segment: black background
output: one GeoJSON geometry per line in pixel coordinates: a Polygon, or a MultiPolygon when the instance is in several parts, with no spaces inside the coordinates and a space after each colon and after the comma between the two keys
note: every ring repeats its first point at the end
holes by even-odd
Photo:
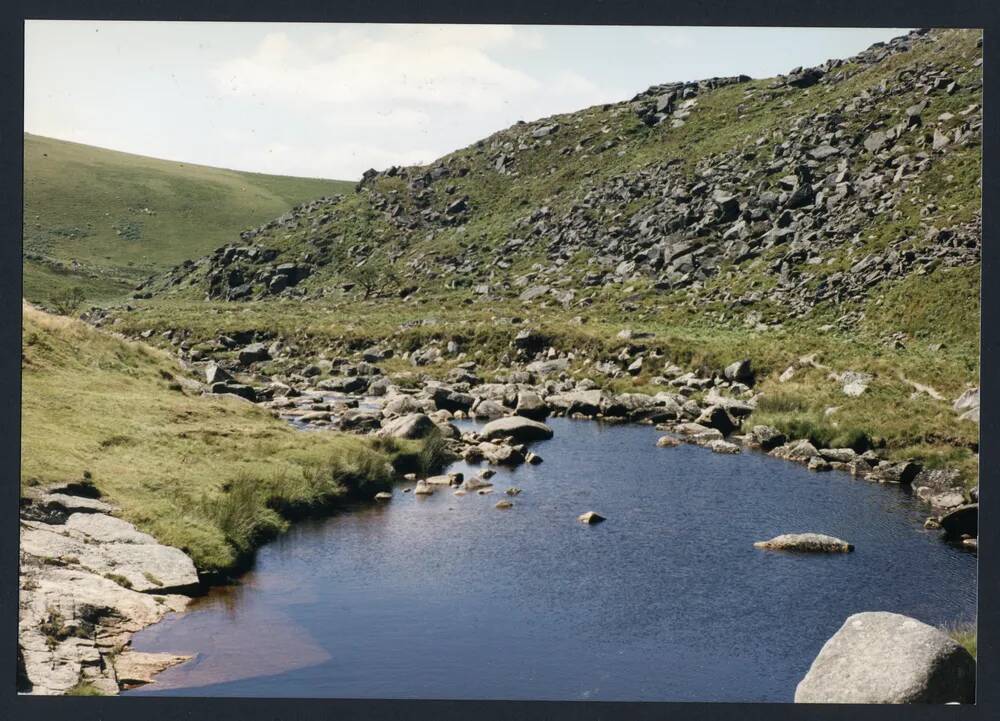
{"type": "Polygon", "coordinates": [[[52,0],[0,2],[0,314],[0,460],[0,582],[0,680],[0,719],[151,721],[158,719],[267,720],[349,719],[520,720],[595,720],[700,719],[715,721],[765,719],[853,720],[884,719],[1000,719],[997,605],[1000,601],[996,556],[1000,523],[992,521],[1000,455],[997,445],[1000,391],[996,363],[1000,274],[995,236],[998,118],[992,100],[999,97],[997,63],[990,44],[999,26],[996,0],[827,1],[817,0],[663,2],[580,0],[555,2],[516,0],[478,6],[454,0],[354,0],[350,2],[239,0],[175,0],[169,3],[138,0],[52,0]],[[214,699],[111,697],[80,698],[18,696],[15,692],[20,432],[21,239],[23,118],[23,21],[27,19],[374,22],[659,25],[883,27],[968,27],[984,29],[984,163],[982,263],[981,498],[979,618],[977,706],[828,706],[781,704],[664,703],[214,699]]]}

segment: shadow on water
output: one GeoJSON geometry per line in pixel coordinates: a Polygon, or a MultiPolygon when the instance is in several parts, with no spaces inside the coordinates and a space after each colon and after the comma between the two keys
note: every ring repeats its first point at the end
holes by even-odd
{"type": "MultiPolygon", "coordinates": [[[[138,633],[132,643],[137,650],[198,654],[194,660],[163,672],[157,682],[129,694],[297,697],[787,701],[819,648],[851,612],[891,609],[937,625],[975,617],[976,559],[921,528],[925,513],[909,494],[835,472],[819,474],[756,452],[723,456],[698,447],[655,448],[655,429],[552,418],[555,438],[535,446],[545,463],[497,472],[493,494],[456,497],[449,488],[421,498],[398,488],[389,504],[360,506],[322,521],[307,520],[260,550],[255,566],[239,586],[214,590],[186,612],[138,633]],[[817,556],[771,553],[753,549],[752,542],[795,530],[826,532],[855,543],[854,554],[817,556]],[[494,506],[512,484],[524,489],[508,511],[494,506]],[[609,519],[593,527],[578,523],[575,516],[592,509],[609,519]]],[[[474,474],[478,469],[459,462],[452,469],[474,474]]]]}

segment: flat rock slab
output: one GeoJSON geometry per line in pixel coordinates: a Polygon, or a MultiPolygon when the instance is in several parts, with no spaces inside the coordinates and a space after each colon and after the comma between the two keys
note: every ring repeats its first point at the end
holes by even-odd
{"type": "Polygon", "coordinates": [[[128,650],[115,658],[113,663],[116,677],[119,685],[126,688],[152,683],[156,674],[172,666],[177,665],[191,659],[191,656],[177,655],[162,653],[151,653],[128,650]]]}
{"type": "Polygon", "coordinates": [[[552,438],[554,434],[553,430],[545,424],[522,416],[510,416],[492,421],[486,424],[480,432],[480,437],[485,440],[492,440],[502,438],[511,438],[518,441],[525,441],[546,440],[552,438]]]}
{"type": "Polygon", "coordinates": [[[68,513],[102,513],[107,514],[116,510],[113,506],[100,500],[81,496],[58,493],[51,493],[41,496],[35,503],[45,508],[59,510],[68,513]]]}
{"type": "Polygon", "coordinates": [[[839,553],[850,552],[854,550],[854,545],[835,537],[816,533],[800,533],[796,534],[783,534],[766,541],[761,541],[754,543],[754,547],[762,549],[820,553],[839,553]]]}
{"type": "Polygon", "coordinates": [[[824,645],[795,692],[795,703],[820,703],[897,704],[906,703],[943,704],[951,702],[972,703],[975,699],[976,662],[964,648],[940,630],[909,617],[889,612],[866,612],[850,616],[839,630],[824,645]]]}
{"type": "MultiPolygon", "coordinates": [[[[89,536],[82,536],[67,525],[54,525],[32,522],[23,522],[21,532],[21,552],[50,563],[57,562],[68,567],[77,567],[107,578],[116,579],[127,588],[141,592],[164,593],[189,592],[198,589],[199,580],[192,560],[180,549],[160,544],[145,534],[139,534],[140,538],[148,538],[149,542],[96,542],[89,536]]],[[[116,533],[115,537],[133,537],[122,533],[116,533]]],[[[74,514],[73,518],[97,514],[74,514]]]]}

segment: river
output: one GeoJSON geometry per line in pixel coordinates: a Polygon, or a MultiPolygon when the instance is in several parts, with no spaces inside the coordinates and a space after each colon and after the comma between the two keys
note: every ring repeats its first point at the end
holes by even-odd
{"type": "MultiPolygon", "coordinates": [[[[819,649],[851,613],[870,610],[896,611],[936,625],[976,618],[976,555],[947,544],[921,526],[927,511],[903,489],[869,483],[840,472],[817,473],[755,451],[725,456],[694,445],[658,449],[653,427],[551,418],[555,438],[532,446],[545,462],[497,472],[493,494],[456,496],[446,487],[420,498],[398,486],[390,503],[358,505],[324,520],[300,522],[287,534],[260,549],[254,568],[234,587],[213,590],[188,611],[146,629],[132,639],[135,650],[196,654],[196,659],[161,673],[156,683],[127,692],[131,695],[473,699],[717,701],[788,701],[819,649]],[[825,532],[856,544],[854,554],[799,555],[754,549],[753,543],[784,532],[825,532]],[[494,506],[512,484],[524,489],[507,511],[494,506]],[[575,519],[593,509],[608,521],[588,527],[575,519]]],[[[478,469],[459,462],[450,469],[474,474],[478,469]]]]}

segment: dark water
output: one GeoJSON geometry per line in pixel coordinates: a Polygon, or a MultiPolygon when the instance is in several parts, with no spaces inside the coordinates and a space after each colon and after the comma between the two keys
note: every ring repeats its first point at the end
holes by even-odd
{"type": "Polygon", "coordinates": [[[195,660],[162,673],[157,683],[130,693],[185,695],[288,697],[788,701],[818,650],[849,614],[870,609],[902,612],[935,625],[973,619],[975,614],[976,558],[921,529],[925,513],[901,489],[870,484],[839,472],[819,473],[757,453],[723,456],[698,447],[654,448],[658,433],[651,428],[554,419],[555,439],[534,446],[546,462],[498,473],[492,495],[455,497],[447,487],[426,498],[397,490],[389,504],[355,509],[321,522],[304,523],[260,551],[256,568],[239,588],[213,593],[184,615],[173,617],[135,636],[135,649],[198,654],[195,660]],[[825,532],[855,543],[856,552],[845,555],[796,555],[755,550],[752,542],[796,530],[825,532]],[[494,508],[508,485],[524,489],[509,511],[494,508]],[[606,523],[586,527],[575,518],[589,509],[608,517],[606,523]]]}

